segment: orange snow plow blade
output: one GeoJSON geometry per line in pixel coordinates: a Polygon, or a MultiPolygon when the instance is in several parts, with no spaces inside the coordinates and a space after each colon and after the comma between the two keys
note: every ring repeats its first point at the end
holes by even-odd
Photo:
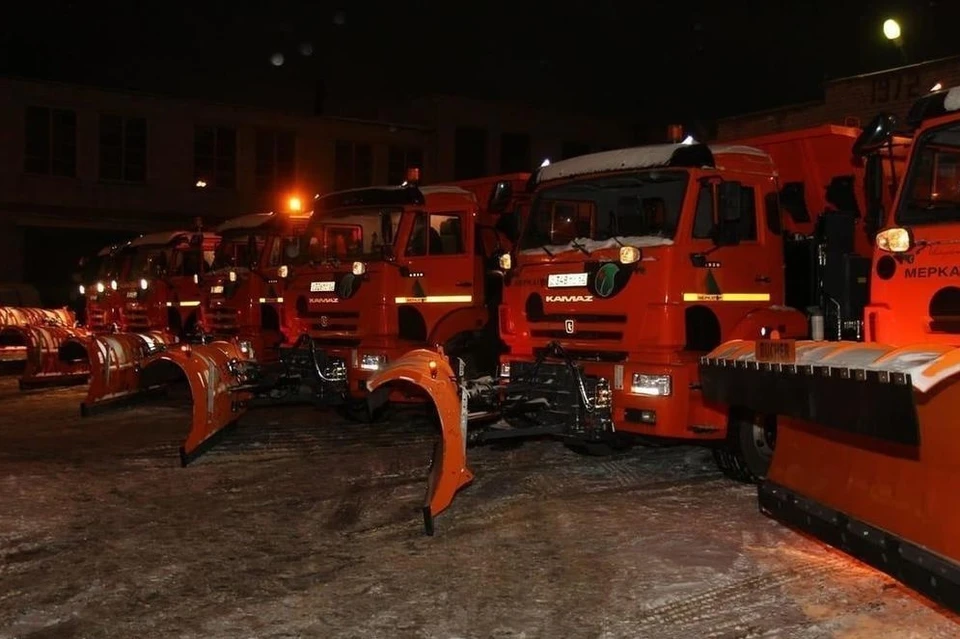
{"type": "Polygon", "coordinates": [[[201,345],[185,345],[156,353],[143,362],[140,383],[141,391],[162,390],[178,382],[185,382],[189,389],[192,406],[191,429],[180,449],[181,464],[185,466],[204,452],[214,443],[213,436],[236,422],[245,411],[252,393],[238,388],[247,381],[242,366],[247,357],[234,342],[218,341],[201,345]]]}
{"type": "Polygon", "coordinates": [[[0,341],[6,344],[21,342],[26,350],[25,366],[19,381],[20,390],[45,386],[81,384],[86,382],[90,373],[89,360],[85,344],[91,336],[85,329],[51,325],[28,325],[0,328],[0,341]]]}
{"type": "Polygon", "coordinates": [[[418,349],[410,352],[391,363],[371,377],[367,382],[371,407],[376,408],[375,404],[384,402],[389,394],[388,384],[399,382],[416,385],[427,394],[435,406],[440,423],[441,433],[435,447],[423,509],[424,526],[427,536],[434,533],[434,518],[451,504],[457,492],[472,481],[473,475],[466,465],[467,420],[466,399],[461,392],[457,377],[443,353],[424,349],[418,349]]]}
{"type": "Polygon", "coordinates": [[[779,343],[734,341],[718,347],[701,361],[701,380],[706,399],[779,417],[774,455],[766,481],[759,488],[760,511],[780,521],[812,534],[887,573],[943,605],[960,612],[960,514],[954,506],[960,482],[960,441],[954,425],[956,408],[960,403],[960,350],[944,345],[924,344],[895,347],[876,343],[783,341],[779,343]]]}
{"type": "Polygon", "coordinates": [[[156,332],[154,333],[122,333],[92,336],[86,343],[90,368],[89,384],[87,396],[81,405],[81,414],[87,417],[107,405],[121,402],[132,398],[141,392],[140,383],[140,373],[146,359],[166,346],[174,343],[175,338],[168,334],[156,332]]]}
{"type": "Polygon", "coordinates": [[[26,343],[26,337],[14,330],[5,330],[32,326],[49,326],[72,327],[76,325],[76,319],[73,313],[67,309],[47,309],[27,307],[18,307],[0,306],[0,362],[25,362],[28,357],[28,347],[26,343]]]}

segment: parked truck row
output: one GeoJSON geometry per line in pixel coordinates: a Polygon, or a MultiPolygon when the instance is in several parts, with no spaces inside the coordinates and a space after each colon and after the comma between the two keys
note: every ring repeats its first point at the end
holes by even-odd
{"type": "MultiPolygon", "coordinates": [[[[145,398],[178,382],[191,390],[191,428],[180,452],[184,464],[215,443],[215,436],[251,408],[289,400],[337,406],[356,419],[373,420],[388,404],[416,403],[436,412],[439,436],[423,509],[426,530],[470,480],[467,447],[500,439],[550,435],[581,453],[604,454],[639,443],[697,443],[711,447],[720,470],[734,478],[759,484],[764,511],[840,543],[863,526],[876,526],[879,547],[898,548],[900,579],[931,565],[955,593],[958,550],[947,537],[917,533],[935,519],[932,502],[924,501],[923,522],[913,521],[899,498],[882,505],[866,493],[838,494],[884,467],[892,473],[880,482],[919,501],[945,490],[953,448],[943,431],[952,395],[930,390],[956,373],[952,276],[950,235],[959,199],[950,195],[960,182],[955,167],[958,90],[935,92],[920,101],[908,126],[898,128],[884,115],[864,129],[825,126],[715,145],[690,140],[591,154],[542,166],[534,172],[422,187],[414,171],[404,183],[318,195],[309,214],[285,212],[238,217],[212,232],[174,232],[143,237],[98,255],[96,277],[86,282],[87,324],[72,342],[83,346],[91,382],[85,411],[118,401],[145,398]],[[816,503],[827,504],[834,518],[811,524],[816,503]],[[934,345],[896,348],[934,334],[934,345]],[[908,304],[929,297],[929,310],[908,304]]],[[[79,348],[58,350],[62,360],[83,364],[79,348]]]]}

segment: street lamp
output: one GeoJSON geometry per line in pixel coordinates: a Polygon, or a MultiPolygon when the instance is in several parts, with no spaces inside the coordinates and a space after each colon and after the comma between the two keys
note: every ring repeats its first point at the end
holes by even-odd
{"type": "Polygon", "coordinates": [[[882,28],[884,36],[889,40],[898,40],[901,36],[901,28],[899,24],[896,20],[891,18],[884,21],[882,28]]]}

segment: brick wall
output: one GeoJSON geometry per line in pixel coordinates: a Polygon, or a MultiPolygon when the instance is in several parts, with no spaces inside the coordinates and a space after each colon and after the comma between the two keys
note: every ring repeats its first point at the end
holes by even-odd
{"type": "Polygon", "coordinates": [[[725,141],[825,124],[863,126],[880,111],[893,113],[902,121],[916,99],[939,83],[945,88],[960,85],[960,56],[863,75],[834,80],[825,84],[823,100],[793,105],[767,111],[720,119],[717,126],[717,141],[725,141]]]}

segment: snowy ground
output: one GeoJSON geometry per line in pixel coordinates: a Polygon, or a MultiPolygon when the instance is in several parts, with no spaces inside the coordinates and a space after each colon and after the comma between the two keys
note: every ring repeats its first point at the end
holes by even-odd
{"type": "Polygon", "coordinates": [[[19,394],[11,377],[0,379],[0,637],[392,637],[442,638],[625,637],[953,637],[960,633],[956,620],[883,575],[777,525],[757,512],[754,489],[721,479],[706,452],[695,448],[637,449],[613,458],[583,458],[552,442],[533,442],[511,450],[471,450],[476,480],[437,521],[437,536],[423,537],[418,510],[431,446],[430,433],[414,419],[361,427],[309,408],[253,412],[212,451],[188,469],[179,468],[175,450],[185,431],[185,413],[169,407],[128,409],[85,420],[78,417],[79,388],[19,394]]]}

